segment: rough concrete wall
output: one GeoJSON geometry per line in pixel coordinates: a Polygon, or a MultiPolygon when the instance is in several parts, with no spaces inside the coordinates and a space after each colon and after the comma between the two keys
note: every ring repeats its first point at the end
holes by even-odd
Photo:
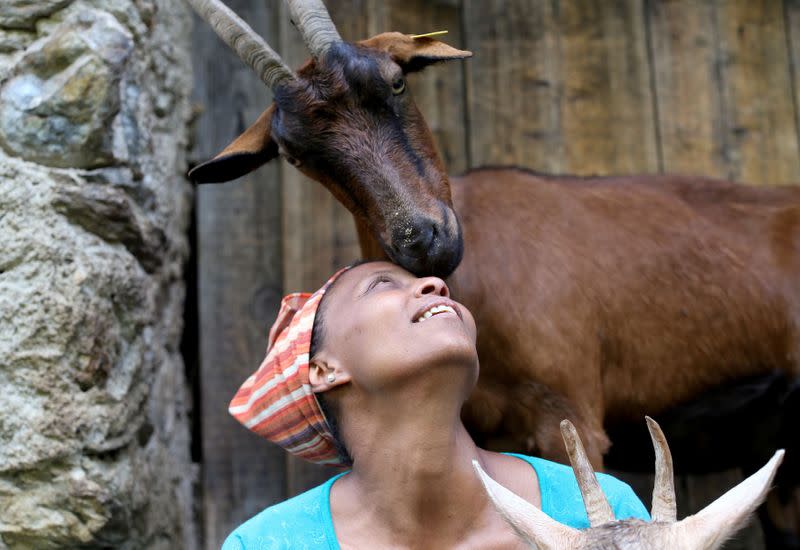
{"type": "Polygon", "coordinates": [[[179,348],[184,295],[182,269],[189,250],[185,235],[192,192],[184,177],[190,110],[190,16],[183,2],[175,0],[1,0],[0,5],[0,549],[86,547],[141,548],[196,548],[192,496],[196,472],[190,460],[189,400],[179,348]]]}

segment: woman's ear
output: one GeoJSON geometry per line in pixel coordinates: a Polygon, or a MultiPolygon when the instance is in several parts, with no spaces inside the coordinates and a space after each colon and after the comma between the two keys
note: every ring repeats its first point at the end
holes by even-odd
{"type": "Polygon", "coordinates": [[[315,393],[324,392],[351,381],[350,374],[337,363],[333,361],[327,361],[323,358],[315,358],[311,360],[309,367],[309,379],[312,390],[315,393]]]}

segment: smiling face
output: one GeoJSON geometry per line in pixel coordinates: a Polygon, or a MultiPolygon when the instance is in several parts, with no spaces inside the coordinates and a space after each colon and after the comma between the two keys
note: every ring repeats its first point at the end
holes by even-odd
{"type": "Polygon", "coordinates": [[[396,387],[403,382],[424,378],[437,379],[440,373],[463,372],[464,400],[476,382],[478,371],[475,322],[470,312],[462,305],[450,299],[447,287],[442,280],[434,277],[418,278],[396,265],[385,262],[369,262],[355,267],[343,274],[325,297],[323,306],[324,332],[323,345],[312,360],[322,360],[346,372],[352,382],[367,392],[379,391],[387,387],[396,387]]]}

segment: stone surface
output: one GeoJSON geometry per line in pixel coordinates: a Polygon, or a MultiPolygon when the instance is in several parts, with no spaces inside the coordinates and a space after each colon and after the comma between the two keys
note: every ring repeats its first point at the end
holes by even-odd
{"type": "Polygon", "coordinates": [[[196,469],[190,458],[189,397],[180,352],[184,295],[183,266],[189,251],[186,235],[192,192],[184,177],[190,111],[189,13],[182,2],[128,0],[57,2],[13,2],[0,4],[0,26],[37,27],[16,35],[15,53],[0,59],[0,329],[0,548],[197,548],[193,498],[196,469]]]}
{"type": "Polygon", "coordinates": [[[8,53],[16,51],[26,47],[34,40],[35,36],[33,33],[19,30],[4,30],[0,29],[0,53],[8,53]]]}
{"type": "Polygon", "coordinates": [[[37,20],[47,16],[68,4],[73,0],[3,0],[3,5],[0,9],[0,27],[29,29],[34,27],[37,20]]]}
{"type": "Polygon", "coordinates": [[[109,164],[115,161],[113,147],[114,131],[111,122],[120,109],[120,83],[126,62],[133,48],[133,37],[112,15],[98,10],[84,9],[69,16],[50,34],[30,46],[14,69],[14,74],[0,87],[0,143],[9,153],[50,166],[90,168],[109,164]]]}

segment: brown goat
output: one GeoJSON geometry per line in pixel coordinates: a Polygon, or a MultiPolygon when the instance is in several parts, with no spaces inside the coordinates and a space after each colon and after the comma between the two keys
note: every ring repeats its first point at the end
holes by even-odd
{"type": "Polygon", "coordinates": [[[706,179],[671,176],[581,178],[546,176],[518,169],[483,169],[449,179],[436,151],[430,132],[406,88],[404,75],[433,63],[472,55],[433,39],[388,32],[355,44],[342,42],[320,1],[288,1],[290,10],[314,57],[295,74],[249,28],[214,0],[189,0],[274,90],[275,101],[250,128],[215,158],[193,169],[190,177],[199,182],[231,181],[279,155],[324,186],[354,214],[364,257],[386,257],[415,273],[445,276],[453,294],[472,311],[479,324],[478,349],[482,370],[477,388],[464,410],[464,419],[479,442],[490,447],[538,453],[549,459],[566,460],[559,432],[560,419],[571,418],[584,439],[592,463],[599,468],[609,443],[603,427],[605,418],[637,419],[646,414],[656,414],[731,379],[777,370],[798,374],[800,305],[800,188],[750,187],[706,179]]]}
{"type": "Polygon", "coordinates": [[[754,474],[693,516],[677,521],[677,506],[674,489],[671,454],[663,433],[657,423],[648,417],[647,421],[656,455],[655,484],[653,492],[652,521],[648,522],[637,519],[615,520],[613,513],[592,470],[574,426],[565,419],[561,425],[562,434],[590,521],[590,528],[582,531],[561,524],[553,520],[537,508],[496,482],[484,472],[477,461],[473,461],[473,466],[496,509],[529,546],[537,550],[658,550],[666,548],[682,550],[714,550],[720,547],[744,525],[749,517],[765,497],[784,455],[782,450],[776,452],[767,464],[754,474]]]}

